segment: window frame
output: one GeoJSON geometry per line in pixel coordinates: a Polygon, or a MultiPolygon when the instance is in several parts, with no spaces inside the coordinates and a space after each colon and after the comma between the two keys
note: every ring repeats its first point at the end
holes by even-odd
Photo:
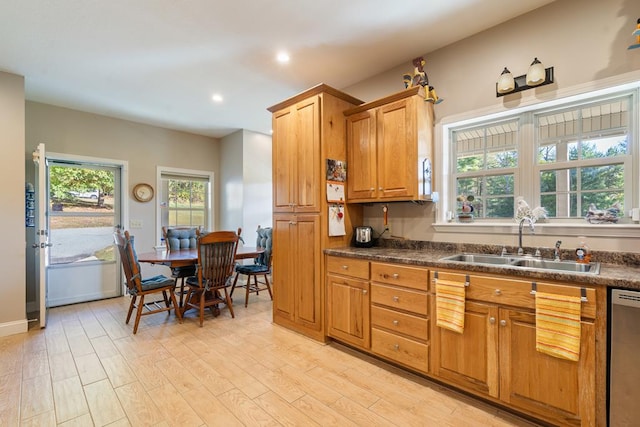
{"type": "Polygon", "coordinates": [[[214,219],[214,199],[215,195],[214,186],[214,173],[210,171],[197,170],[158,166],[156,180],[157,197],[156,212],[156,228],[157,232],[156,239],[158,247],[162,247],[162,218],[163,212],[167,210],[166,199],[164,192],[163,177],[167,175],[178,177],[184,177],[187,181],[191,178],[194,180],[208,182],[206,187],[204,207],[205,211],[205,222],[204,229],[209,230],[213,229],[214,219]]]}
{"type": "Polygon", "coordinates": [[[640,183],[634,187],[633,183],[638,183],[640,164],[640,138],[637,125],[640,121],[640,79],[636,76],[631,82],[580,92],[575,89],[564,91],[573,93],[563,98],[559,96],[555,99],[544,102],[532,99],[530,103],[523,102],[521,107],[508,110],[504,107],[497,112],[478,111],[444,119],[436,128],[436,136],[442,139],[442,143],[436,150],[436,158],[442,159],[439,163],[441,190],[442,197],[437,210],[434,226],[436,231],[448,232],[512,234],[515,222],[512,218],[479,219],[469,223],[458,223],[455,216],[456,210],[455,152],[452,146],[452,133],[454,129],[469,128],[523,116],[519,141],[534,141],[532,149],[518,152],[520,173],[514,178],[514,188],[515,196],[523,196],[530,204],[540,200],[539,175],[539,166],[552,169],[558,165],[538,165],[536,159],[537,141],[534,137],[537,130],[534,121],[535,115],[543,112],[591,103],[631,94],[632,99],[631,104],[632,112],[628,126],[629,144],[630,179],[625,180],[625,205],[624,220],[617,224],[590,224],[580,218],[563,219],[555,218],[539,223],[550,234],[619,236],[628,237],[640,235],[640,233],[629,234],[629,228],[636,230],[640,229],[640,224],[628,222],[627,213],[632,207],[637,207],[640,200],[640,183]],[[538,179],[526,179],[521,177],[533,177],[538,179]]]}

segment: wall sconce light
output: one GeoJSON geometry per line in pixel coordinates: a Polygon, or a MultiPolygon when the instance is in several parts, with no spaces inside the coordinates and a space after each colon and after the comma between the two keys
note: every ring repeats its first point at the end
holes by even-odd
{"type": "Polygon", "coordinates": [[[529,89],[535,87],[553,83],[554,81],[554,71],[553,67],[545,68],[543,64],[536,57],[530,66],[526,75],[522,75],[514,78],[510,71],[505,67],[496,84],[496,96],[499,97],[529,89]]]}

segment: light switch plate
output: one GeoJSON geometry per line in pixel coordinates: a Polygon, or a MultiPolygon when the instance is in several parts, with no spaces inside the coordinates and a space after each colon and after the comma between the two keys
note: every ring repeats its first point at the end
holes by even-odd
{"type": "Polygon", "coordinates": [[[143,227],[143,221],[141,220],[130,220],[130,228],[133,229],[139,229],[143,227]]]}

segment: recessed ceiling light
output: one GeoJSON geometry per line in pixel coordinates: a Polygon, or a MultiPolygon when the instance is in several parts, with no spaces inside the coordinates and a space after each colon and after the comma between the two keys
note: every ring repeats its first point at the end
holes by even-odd
{"type": "Polygon", "coordinates": [[[277,61],[281,63],[287,63],[290,61],[290,57],[288,53],[283,51],[282,51],[277,54],[277,61]]]}
{"type": "Polygon", "coordinates": [[[223,101],[223,97],[219,94],[214,94],[212,97],[212,99],[213,101],[218,103],[223,101]]]}

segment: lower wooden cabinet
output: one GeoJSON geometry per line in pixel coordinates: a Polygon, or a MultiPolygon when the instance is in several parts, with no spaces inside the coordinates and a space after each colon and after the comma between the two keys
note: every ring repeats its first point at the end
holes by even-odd
{"type": "MultiPolygon", "coordinates": [[[[531,282],[502,278],[438,272],[440,279],[464,282],[468,280],[467,299],[465,306],[465,326],[462,334],[433,326],[432,357],[433,374],[440,379],[464,389],[478,394],[491,397],[511,407],[556,425],[590,426],[596,425],[595,412],[595,288],[588,289],[582,312],[580,360],[576,362],[550,356],[536,351],[535,297],[531,294],[531,282]]],[[[537,290],[560,294],[579,293],[579,287],[568,285],[536,283],[537,290]]]]}
{"type": "Polygon", "coordinates": [[[370,306],[369,261],[335,257],[328,256],[326,264],[327,268],[327,330],[329,336],[363,349],[370,349],[370,306]]]}

